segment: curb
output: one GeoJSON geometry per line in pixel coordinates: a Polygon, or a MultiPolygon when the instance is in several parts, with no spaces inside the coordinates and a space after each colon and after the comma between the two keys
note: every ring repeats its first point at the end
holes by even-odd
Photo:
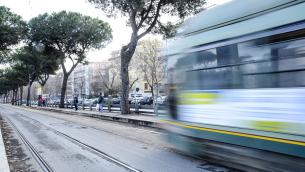
{"type": "Polygon", "coordinates": [[[137,125],[139,126],[155,128],[160,129],[160,122],[156,121],[143,120],[139,119],[135,119],[126,117],[109,115],[105,114],[95,114],[83,112],[78,111],[76,112],[71,111],[71,112],[59,109],[48,109],[44,108],[30,107],[32,109],[46,111],[61,113],[73,115],[79,115],[94,118],[98,119],[111,121],[129,124],[133,125],[137,125]]]}
{"type": "Polygon", "coordinates": [[[9,166],[6,153],[3,139],[1,130],[1,126],[0,128],[0,172],[10,172],[9,166]]]}

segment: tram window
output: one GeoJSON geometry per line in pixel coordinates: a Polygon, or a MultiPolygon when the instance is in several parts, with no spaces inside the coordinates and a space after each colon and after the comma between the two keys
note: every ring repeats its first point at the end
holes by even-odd
{"type": "Polygon", "coordinates": [[[240,68],[243,74],[253,74],[266,73],[275,72],[279,71],[279,62],[277,61],[264,61],[262,62],[258,62],[252,63],[241,65],[241,67],[240,68]]]}
{"type": "Polygon", "coordinates": [[[244,75],[243,78],[244,88],[266,88],[285,87],[301,87],[305,86],[305,71],[298,71],[296,72],[288,72],[272,73],[264,74],[248,75],[244,75]]]}
{"type": "Polygon", "coordinates": [[[241,62],[254,61],[267,60],[271,59],[271,54],[270,47],[264,46],[256,46],[254,42],[247,42],[245,43],[240,43],[238,46],[239,59],[241,62]]]}
{"type": "Polygon", "coordinates": [[[217,66],[217,62],[216,49],[209,49],[211,50],[206,50],[202,51],[194,52],[186,54],[182,57],[177,60],[176,67],[182,69],[186,69],[190,70],[207,68],[211,67],[215,67],[217,66]]]}
{"type": "Polygon", "coordinates": [[[270,38],[262,38],[255,40],[250,41],[241,43],[238,44],[238,51],[241,62],[251,61],[272,60],[276,60],[282,58],[293,58],[303,56],[305,55],[305,40],[304,38],[300,38],[297,40],[287,40],[285,41],[281,40],[281,42],[267,42],[273,40],[271,36],[270,38]]]}
{"type": "Polygon", "coordinates": [[[196,69],[201,69],[205,68],[216,67],[218,62],[217,56],[216,53],[216,49],[208,49],[210,50],[206,50],[202,51],[196,53],[198,53],[197,60],[197,64],[196,69]]]}
{"type": "Polygon", "coordinates": [[[182,89],[191,90],[196,90],[200,89],[199,86],[198,82],[201,82],[198,79],[198,72],[196,71],[191,71],[183,73],[185,74],[184,81],[182,87],[182,89]]]}
{"type": "Polygon", "coordinates": [[[192,69],[192,67],[195,63],[196,65],[197,57],[198,54],[196,52],[194,53],[189,53],[183,56],[177,60],[176,67],[179,69],[192,69]]]}
{"type": "Polygon", "coordinates": [[[225,67],[223,68],[218,68],[203,70],[197,71],[195,72],[198,72],[199,79],[198,77],[199,83],[199,88],[202,89],[223,89],[236,88],[240,88],[240,84],[241,80],[239,72],[238,67],[225,67]]]}
{"type": "Polygon", "coordinates": [[[183,69],[192,70],[185,77],[186,79],[184,85],[187,89],[219,89],[242,88],[263,88],[286,87],[296,87],[305,86],[305,39],[301,38],[290,40],[280,39],[280,37],[273,39],[274,36],[267,38],[262,38],[237,44],[229,45],[212,49],[190,53],[181,58],[177,62],[178,66],[183,67],[183,69]],[[276,40],[282,42],[275,42],[276,40]]]}
{"type": "Polygon", "coordinates": [[[301,87],[305,86],[305,71],[299,71],[295,72],[284,72],[279,74],[279,86],[282,87],[301,87]]]}
{"type": "Polygon", "coordinates": [[[217,48],[217,52],[218,66],[222,66],[231,64],[235,64],[238,63],[238,48],[237,44],[232,44],[234,45],[231,45],[220,47],[217,48]]]}
{"type": "Polygon", "coordinates": [[[278,83],[277,74],[271,73],[267,74],[263,74],[249,75],[244,75],[243,78],[243,84],[244,88],[268,88],[277,87],[278,83]]]}
{"type": "Polygon", "coordinates": [[[301,39],[301,40],[288,41],[288,42],[279,43],[273,46],[277,46],[277,48],[279,51],[278,55],[279,55],[280,58],[292,58],[305,56],[305,39],[301,39]]]}
{"type": "Polygon", "coordinates": [[[286,59],[282,59],[278,61],[278,70],[281,71],[298,70],[305,70],[305,55],[304,57],[292,58],[286,59]]]}

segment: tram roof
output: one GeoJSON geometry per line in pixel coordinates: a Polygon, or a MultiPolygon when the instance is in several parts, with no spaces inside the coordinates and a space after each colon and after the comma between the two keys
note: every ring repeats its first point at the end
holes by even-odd
{"type": "Polygon", "coordinates": [[[191,18],[185,22],[178,32],[178,37],[168,41],[168,46],[165,52],[166,55],[175,54],[186,50],[191,47],[201,45],[232,38],[257,32],[280,26],[287,24],[305,20],[305,16],[302,11],[305,11],[305,4],[304,0],[234,0],[227,3],[206,10],[191,18]]]}
{"type": "Polygon", "coordinates": [[[202,30],[208,29],[220,25],[232,22],[241,20],[269,10],[274,8],[279,7],[292,2],[292,0],[233,0],[224,4],[205,10],[201,12],[195,17],[193,17],[186,21],[183,25],[179,30],[182,35],[188,34],[202,30]]]}

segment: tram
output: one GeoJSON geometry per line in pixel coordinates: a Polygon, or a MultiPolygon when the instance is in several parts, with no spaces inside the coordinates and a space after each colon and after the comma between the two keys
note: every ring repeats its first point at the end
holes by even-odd
{"type": "Polygon", "coordinates": [[[166,62],[166,81],[169,97],[167,114],[162,121],[164,129],[168,131],[167,140],[174,145],[177,149],[199,155],[208,159],[231,167],[249,171],[305,171],[305,12],[305,0],[234,0],[227,3],[206,10],[187,20],[178,31],[177,37],[169,41],[168,47],[165,51],[166,62]]]}

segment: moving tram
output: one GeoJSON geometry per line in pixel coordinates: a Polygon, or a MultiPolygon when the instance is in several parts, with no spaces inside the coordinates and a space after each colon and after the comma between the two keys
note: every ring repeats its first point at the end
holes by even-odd
{"type": "Polygon", "coordinates": [[[164,52],[167,62],[166,83],[169,93],[168,110],[163,120],[163,127],[169,134],[166,139],[178,149],[202,156],[212,161],[235,168],[248,171],[305,171],[305,12],[305,0],[234,0],[225,4],[208,9],[187,20],[179,30],[177,37],[169,41],[169,45],[164,52]]]}

